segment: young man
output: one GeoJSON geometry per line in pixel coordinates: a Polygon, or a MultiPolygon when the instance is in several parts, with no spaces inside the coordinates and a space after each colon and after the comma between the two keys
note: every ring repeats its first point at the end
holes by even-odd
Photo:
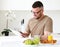
{"type": "Polygon", "coordinates": [[[32,12],[34,15],[35,16],[31,19],[30,20],[28,23],[26,31],[26,33],[21,33],[23,37],[28,37],[30,33],[32,38],[33,37],[36,35],[40,35],[41,39],[43,40],[47,39],[47,36],[54,31],[52,31],[52,26],[53,22],[52,24],[52,19],[49,17],[43,14],[44,10],[44,8],[42,2],[38,1],[37,1],[33,3],[32,8],[32,12]]]}

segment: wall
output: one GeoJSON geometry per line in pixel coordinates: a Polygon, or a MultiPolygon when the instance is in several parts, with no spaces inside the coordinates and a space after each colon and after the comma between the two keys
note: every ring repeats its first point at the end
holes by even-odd
{"type": "MultiPolygon", "coordinates": [[[[0,10],[31,10],[31,6],[33,3],[34,2],[38,0],[0,0],[0,10]]],[[[39,1],[43,2],[44,6],[44,9],[47,10],[60,10],[60,0],[41,0],[39,1]]]]}

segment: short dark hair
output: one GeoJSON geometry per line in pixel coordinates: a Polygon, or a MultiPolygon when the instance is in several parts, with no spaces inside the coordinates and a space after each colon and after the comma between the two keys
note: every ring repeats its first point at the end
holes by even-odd
{"type": "Polygon", "coordinates": [[[32,7],[35,8],[39,7],[43,7],[43,3],[41,1],[37,1],[33,3],[32,7]]]}

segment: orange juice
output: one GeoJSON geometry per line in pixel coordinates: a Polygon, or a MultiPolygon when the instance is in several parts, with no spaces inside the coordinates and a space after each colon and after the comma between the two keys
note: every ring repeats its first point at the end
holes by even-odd
{"type": "Polygon", "coordinates": [[[53,36],[51,35],[48,36],[48,41],[49,41],[53,40],[53,36]]]}

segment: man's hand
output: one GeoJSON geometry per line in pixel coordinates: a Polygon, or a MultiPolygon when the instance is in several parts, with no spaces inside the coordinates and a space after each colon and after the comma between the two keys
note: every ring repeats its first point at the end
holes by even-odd
{"type": "Polygon", "coordinates": [[[43,35],[42,37],[41,35],[41,40],[47,40],[48,36],[47,35],[43,35]]]}
{"type": "Polygon", "coordinates": [[[22,37],[24,37],[24,38],[29,36],[29,34],[28,33],[24,33],[20,32],[22,37]]]}
{"type": "Polygon", "coordinates": [[[49,34],[50,36],[51,32],[46,31],[43,33],[45,34],[41,36],[41,40],[47,40],[49,34]]]}

